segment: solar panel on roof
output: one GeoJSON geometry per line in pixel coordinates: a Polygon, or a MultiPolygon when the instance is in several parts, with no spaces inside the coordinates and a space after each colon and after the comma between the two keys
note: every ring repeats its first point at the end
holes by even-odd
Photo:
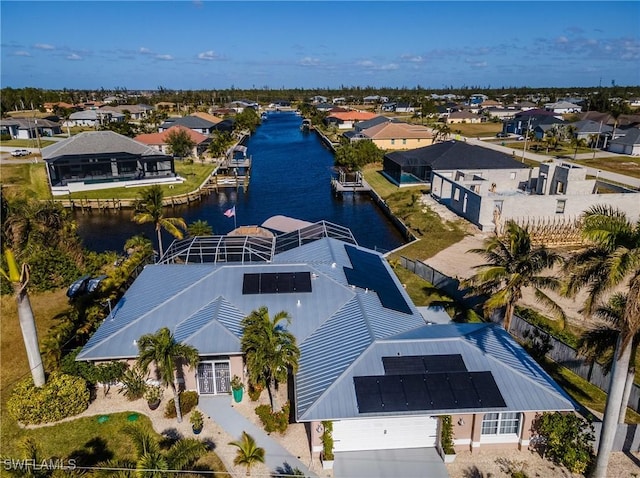
{"type": "Polygon", "coordinates": [[[383,366],[386,375],[403,375],[446,372],[467,371],[463,358],[460,354],[451,354],[447,355],[432,355],[410,356],[398,356],[382,357],[383,366]]]}
{"type": "Polygon", "coordinates": [[[383,264],[381,259],[378,255],[361,250],[347,245],[345,248],[353,268],[344,267],[344,272],[348,283],[354,286],[375,291],[383,307],[408,314],[412,312],[410,308],[396,284],[383,264]]]}
{"type": "Polygon", "coordinates": [[[280,272],[278,273],[245,273],[243,279],[243,294],[267,294],[290,293],[298,292],[303,293],[308,293],[312,292],[311,283],[311,276],[310,272],[280,272]]]}
{"type": "Polygon", "coordinates": [[[354,377],[354,384],[359,413],[388,412],[432,410],[452,410],[505,407],[506,405],[491,373],[492,372],[465,372],[434,373],[428,374],[369,376],[354,377]]]}

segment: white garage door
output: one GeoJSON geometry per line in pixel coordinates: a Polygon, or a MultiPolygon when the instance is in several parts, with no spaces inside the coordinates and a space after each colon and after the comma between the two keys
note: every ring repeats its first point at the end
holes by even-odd
{"type": "Polygon", "coordinates": [[[338,421],[333,422],[334,451],[347,451],[431,447],[436,446],[437,434],[437,417],[403,417],[397,418],[362,419],[338,421]]]}

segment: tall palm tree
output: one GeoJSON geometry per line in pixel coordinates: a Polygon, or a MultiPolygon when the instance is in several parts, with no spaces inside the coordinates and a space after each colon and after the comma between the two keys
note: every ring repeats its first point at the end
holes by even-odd
{"type": "Polygon", "coordinates": [[[213,234],[213,230],[211,226],[206,220],[196,220],[188,225],[188,234],[193,237],[200,236],[207,236],[213,234]]]}
{"type": "Polygon", "coordinates": [[[167,327],[163,327],[154,334],[146,334],[140,337],[138,344],[139,354],[137,362],[143,370],[148,370],[149,365],[153,362],[156,368],[158,376],[164,387],[171,387],[173,393],[178,423],[182,422],[182,414],[180,406],[179,393],[179,386],[177,382],[177,371],[183,361],[187,363],[192,370],[199,363],[199,357],[197,349],[191,346],[180,343],[176,341],[173,335],[167,327]]]}
{"type": "Polygon", "coordinates": [[[512,221],[506,223],[506,234],[504,238],[496,236],[486,240],[483,248],[469,250],[468,252],[482,255],[488,262],[474,267],[480,271],[461,284],[471,289],[468,295],[488,297],[484,304],[484,310],[487,314],[504,307],[504,328],[509,331],[516,303],[522,298],[523,289],[529,286],[533,287],[537,299],[553,312],[564,325],[565,313],[542,289],[560,291],[561,281],[555,277],[539,274],[562,262],[562,256],[547,249],[543,246],[536,247],[532,245],[529,232],[512,221]]]}
{"type": "Polygon", "coordinates": [[[624,212],[607,205],[598,205],[592,207],[583,214],[583,236],[589,245],[570,259],[566,264],[567,280],[566,294],[570,296],[575,295],[579,289],[586,289],[588,293],[584,306],[584,314],[591,315],[594,311],[597,303],[609,293],[623,285],[627,291],[627,296],[614,355],[614,359],[595,467],[592,474],[593,478],[605,478],[623,399],[625,384],[632,353],[632,341],[640,330],[640,220],[634,224],[629,220],[624,212]]]}
{"type": "Polygon", "coordinates": [[[242,350],[245,354],[250,378],[253,383],[259,383],[267,386],[269,394],[272,411],[279,411],[276,393],[277,385],[287,380],[289,370],[297,373],[300,352],[296,344],[296,337],[284,327],[281,322],[291,323],[291,316],[285,311],[278,312],[271,320],[267,307],[261,307],[253,311],[242,320],[243,333],[241,341],[242,350]]]}
{"type": "Polygon", "coordinates": [[[137,426],[129,425],[122,430],[131,439],[135,453],[135,459],[131,461],[109,461],[102,464],[102,470],[98,471],[96,475],[101,477],[152,478],[168,478],[185,476],[181,471],[190,469],[195,462],[207,452],[206,444],[196,439],[188,438],[182,438],[174,442],[168,449],[164,449],[157,438],[151,430],[137,426]]]}
{"type": "Polygon", "coordinates": [[[250,468],[257,463],[265,463],[265,450],[257,445],[254,438],[245,431],[243,431],[241,440],[229,442],[229,444],[238,448],[234,460],[234,464],[244,466],[247,468],[246,476],[250,476],[250,468]]]}
{"type": "MultiPolygon", "coordinates": [[[[579,346],[580,353],[586,356],[590,362],[598,361],[602,365],[605,372],[610,374],[613,364],[613,357],[618,337],[620,333],[627,297],[625,293],[614,293],[606,304],[595,309],[594,314],[601,321],[585,331],[580,337],[579,346]]],[[[618,423],[622,424],[625,422],[626,410],[635,377],[636,354],[640,340],[640,330],[635,336],[632,342],[631,360],[627,374],[618,423]]]]}
{"type": "Polygon", "coordinates": [[[165,217],[163,211],[163,201],[164,195],[162,189],[159,185],[153,185],[141,192],[138,201],[136,202],[134,214],[132,220],[139,224],[150,223],[154,224],[157,235],[160,258],[164,254],[162,242],[162,228],[178,239],[183,239],[183,231],[187,229],[186,223],[182,218],[170,217],[165,217]]]}
{"type": "Polygon", "coordinates": [[[7,265],[7,271],[0,269],[0,271],[6,280],[11,283],[15,294],[19,321],[27,354],[29,365],[35,387],[40,387],[45,384],[45,378],[44,369],[38,343],[38,338],[34,315],[27,290],[27,286],[29,281],[29,268],[27,264],[23,264],[20,271],[12,251],[9,249],[5,249],[5,257],[7,265]]]}

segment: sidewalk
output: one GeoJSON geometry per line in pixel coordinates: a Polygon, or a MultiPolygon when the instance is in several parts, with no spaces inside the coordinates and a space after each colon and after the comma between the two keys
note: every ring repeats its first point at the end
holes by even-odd
{"type": "MultiPolygon", "coordinates": [[[[262,472],[267,474],[287,464],[304,472],[306,477],[318,477],[299,458],[293,455],[276,441],[268,435],[260,428],[250,421],[233,406],[231,396],[225,395],[218,396],[200,396],[198,408],[235,440],[240,439],[244,430],[255,439],[257,445],[265,449],[265,464],[267,469],[262,472]]],[[[216,452],[225,463],[232,462],[237,448],[224,446],[224,448],[216,448],[216,452]]],[[[260,471],[256,465],[255,470],[256,476],[260,476],[260,471]]]]}

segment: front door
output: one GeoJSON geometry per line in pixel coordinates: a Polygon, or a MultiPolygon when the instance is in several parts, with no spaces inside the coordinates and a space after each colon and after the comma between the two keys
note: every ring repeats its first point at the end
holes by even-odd
{"type": "Polygon", "coordinates": [[[198,377],[198,386],[200,394],[219,394],[230,393],[230,379],[229,362],[222,361],[220,362],[203,362],[199,364],[197,373],[198,377]]]}

